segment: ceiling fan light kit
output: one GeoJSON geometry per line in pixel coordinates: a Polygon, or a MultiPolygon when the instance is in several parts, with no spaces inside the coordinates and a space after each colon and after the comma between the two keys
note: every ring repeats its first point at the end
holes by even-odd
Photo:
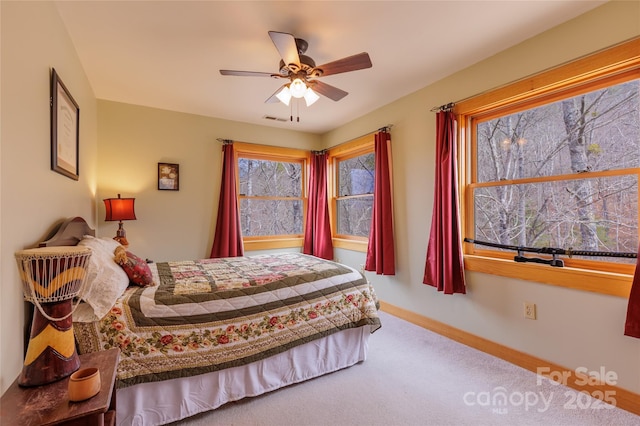
{"type": "Polygon", "coordinates": [[[307,88],[306,84],[299,78],[295,78],[290,85],[289,88],[291,95],[292,96],[296,98],[302,98],[306,92],[307,88]]]}
{"type": "Polygon", "coordinates": [[[295,93],[290,87],[290,85],[285,85],[275,96],[283,103],[288,106],[289,106],[291,98],[304,98],[306,106],[309,107],[319,99],[319,95],[316,94],[313,90],[302,83],[304,86],[301,88],[296,87],[295,93]]]}
{"type": "Polygon", "coordinates": [[[283,103],[288,106],[292,97],[291,92],[288,85],[285,85],[275,96],[283,103]]]}
{"type": "Polygon", "coordinates": [[[316,67],[314,60],[308,56],[304,55],[308,46],[307,42],[290,34],[276,31],[269,31],[269,35],[282,59],[280,60],[278,73],[226,70],[220,70],[221,75],[244,76],[261,76],[290,79],[290,81],[279,88],[265,103],[281,102],[288,106],[292,98],[304,98],[306,106],[310,106],[319,99],[319,95],[323,95],[334,101],[338,101],[349,93],[316,79],[318,78],[335,74],[353,71],[373,67],[369,55],[365,52],[327,63],[316,67]]]}
{"type": "Polygon", "coordinates": [[[304,96],[305,102],[307,107],[312,105],[314,103],[319,99],[319,95],[316,94],[311,88],[307,88],[305,92],[303,98],[304,96]]]}

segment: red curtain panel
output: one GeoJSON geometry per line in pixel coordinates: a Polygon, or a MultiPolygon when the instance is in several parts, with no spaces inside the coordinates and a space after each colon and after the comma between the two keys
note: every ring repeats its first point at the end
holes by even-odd
{"type": "Polygon", "coordinates": [[[459,215],[458,194],[457,181],[456,126],[455,115],[449,111],[439,111],[436,117],[436,169],[434,199],[431,228],[429,237],[423,283],[435,287],[446,294],[466,293],[459,215]]]}
{"type": "Polygon", "coordinates": [[[303,253],[312,255],[329,260],[333,260],[333,248],[328,205],[327,182],[327,163],[328,155],[324,152],[312,152],[310,166],[308,189],[308,204],[303,246],[303,253]]]}
{"type": "Polygon", "coordinates": [[[633,337],[640,338],[640,248],[639,246],[637,262],[629,298],[625,328],[625,335],[633,337]]]}
{"type": "Polygon", "coordinates": [[[214,258],[243,256],[243,246],[239,213],[235,171],[235,157],[234,148],[232,143],[225,143],[223,146],[223,159],[222,178],[216,226],[213,245],[210,257],[214,258]]]}
{"type": "Polygon", "coordinates": [[[395,252],[393,222],[393,202],[391,178],[391,150],[390,146],[391,138],[387,130],[382,130],[375,135],[375,161],[374,194],[372,219],[365,265],[365,270],[374,271],[379,275],[395,275],[395,252]]]}

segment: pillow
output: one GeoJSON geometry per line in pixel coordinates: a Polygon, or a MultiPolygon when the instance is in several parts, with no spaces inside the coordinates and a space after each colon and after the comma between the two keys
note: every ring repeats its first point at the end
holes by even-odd
{"type": "Polygon", "coordinates": [[[87,270],[87,282],[85,288],[80,296],[92,309],[97,320],[102,319],[115,304],[116,300],[123,294],[129,284],[129,279],[125,273],[114,260],[114,250],[121,245],[114,240],[109,238],[98,238],[86,235],[77,245],[91,248],[92,253],[87,270]]]}
{"type": "Polygon", "coordinates": [[[146,261],[128,251],[122,246],[116,248],[114,254],[116,263],[119,264],[127,275],[131,283],[143,287],[154,285],[154,283],[151,271],[146,261]]]}

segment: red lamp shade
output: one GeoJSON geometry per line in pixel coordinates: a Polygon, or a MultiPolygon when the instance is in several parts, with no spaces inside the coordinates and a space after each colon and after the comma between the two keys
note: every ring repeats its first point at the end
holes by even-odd
{"type": "Polygon", "coordinates": [[[104,199],[106,214],[105,221],[119,221],[119,227],[116,235],[114,239],[124,246],[128,246],[128,242],[126,238],[126,232],[123,227],[122,220],[136,220],[134,208],[135,198],[121,198],[120,194],[118,194],[118,198],[114,198],[104,199]]]}
{"type": "Polygon", "coordinates": [[[136,219],[134,208],[135,198],[121,198],[119,193],[117,198],[104,199],[106,214],[105,221],[137,220],[136,219]]]}

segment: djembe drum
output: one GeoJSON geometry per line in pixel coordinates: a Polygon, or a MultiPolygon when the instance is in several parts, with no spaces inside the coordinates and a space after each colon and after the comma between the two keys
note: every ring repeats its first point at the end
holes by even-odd
{"type": "Polygon", "coordinates": [[[69,246],[60,246],[22,250],[15,253],[19,271],[23,286],[24,298],[35,305],[29,342],[22,371],[18,380],[19,386],[37,386],[53,382],[68,376],[80,368],[79,358],[75,348],[75,342],[72,325],[72,314],[79,302],[73,303],[73,299],[81,293],[86,283],[86,270],[91,253],[91,249],[87,247],[69,246]]]}

